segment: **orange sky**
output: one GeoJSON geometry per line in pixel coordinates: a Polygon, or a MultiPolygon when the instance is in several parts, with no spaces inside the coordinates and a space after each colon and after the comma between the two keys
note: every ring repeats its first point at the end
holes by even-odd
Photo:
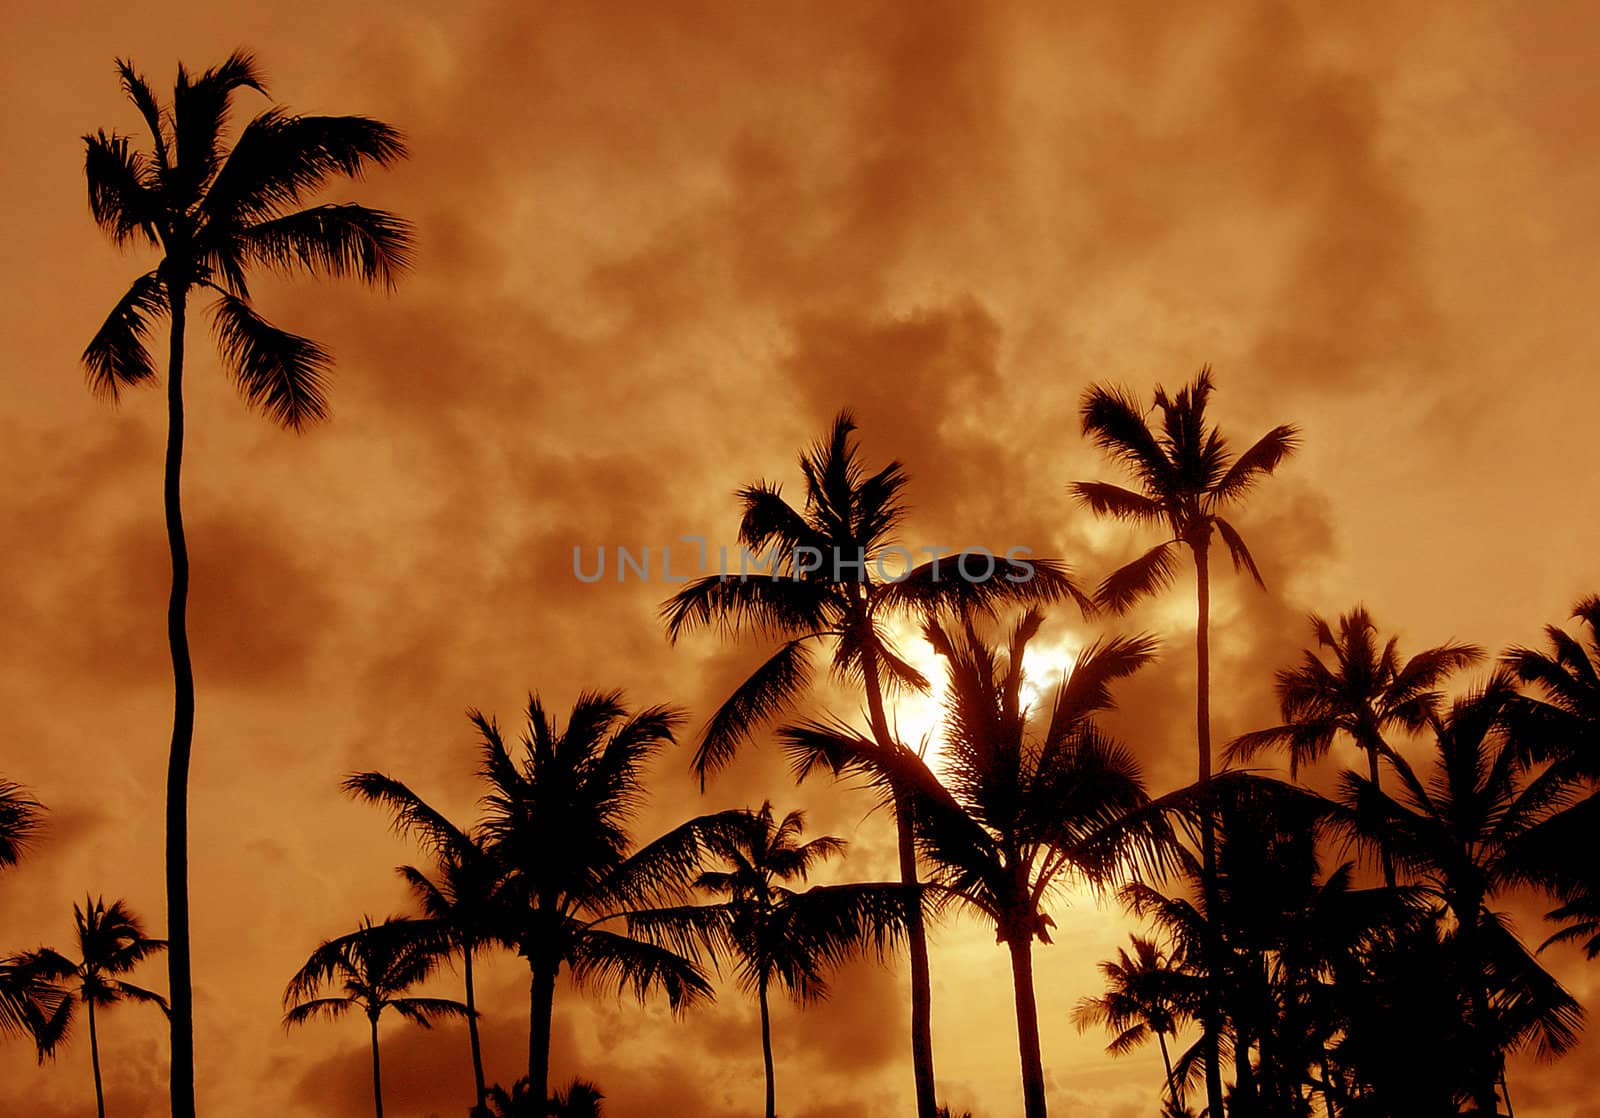
{"type": "MultiPolygon", "coordinates": [[[[113,411],[86,392],[76,356],[136,269],[90,223],[81,183],[81,133],[135,123],[110,66],[127,54],[168,92],[177,59],[202,68],[241,44],[259,53],[276,99],[306,111],[371,113],[409,133],[414,159],[345,194],[407,213],[420,227],[420,266],[392,299],[342,286],[262,287],[267,316],[321,340],[338,356],[333,422],[296,438],[247,413],[215,368],[197,324],[186,479],[199,702],[192,809],[200,1105],[209,1116],[345,1118],[370,1105],[360,1025],[279,1029],[281,986],[318,940],[405,904],[392,865],[418,856],[335,786],[354,767],[392,770],[466,820],[475,798],[468,705],[513,722],[529,687],[561,709],[586,685],[708,712],[753,660],[706,637],[669,649],[654,615],[667,586],[574,580],[572,546],[660,545],[692,532],[732,541],[735,485],[767,475],[795,484],[792,457],[842,405],[858,411],[868,458],[908,463],[914,544],[1025,544],[1099,577],[1141,542],[1095,525],[1067,499],[1069,480],[1110,475],[1077,431],[1076,400],[1090,379],[1177,383],[1209,360],[1221,382],[1216,415],[1242,441],[1283,420],[1303,424],[1306,447],[1239,519],[1273,589],[1263,596],[1230,581],[1217,602],[1218,738],[1269,718],[1271,672],[1302,644],[1304,614],[1365,603],[1413,649],[1456,636],[1493,647],[1530,640],[1600,582],[1600,537],[1585,506],[1600,480],[1593,444],[1599,89],[1577,4],[1217,5],[1122,4],[1096,17],[1047,3],[382,5],[291,0],[254,15],[223,5],[32,5],[9,15],[0,192],[7,221],[0,429],[12,481],[0,489],[1,774],[32,786],[54,810],[48,843],[0,883],[0,949],[68,943],[72,901],[86,890],[124,896],[161,929],[161,802],[171,703],[162,616],[167,574],[159,501],[162,398],[145,391],[113,411]]],[[[676,1024],[662,1007],[558,996],[555,1071],[597,1079],[619,1114],[747,1115],[761,1097],[754,1009],[732,993],[676,1024]]],[[[899,974],[862,966],[840,977],[830,1006],[776,1017],[780,1107],[797,1118],[884,1118],[906,1112],[910,1085],[899,974]]],[[[1152,1112],[1160,1074],[1154,1050],[1113,1061],[1065,1018],[1127,926],[1111,907],[1056,910],[1058,945],[1037,952],[1050,1099],[1063,1112],[1128,1118],[1152,1112]]],[[[936,932],[935,1036],[943,1096],[988,1118],[1021,1113],[1007,959],[981,927],[956,921],[936,932]]],[[[762,751],[697,793],[678,752],[662,767],[646,831],[714,807],[775,800],[856,843],[848,874],[889,875],[892,837],[864,794],[790,784],[774,751],[762,751]]],[[[1165,660],[1126,690],[1119,724],[1160,791],[1188,778],[1192,678],[1183,587],[1125,622],[1168,638],[1165,660]]],[[[465,1033],[392,1025],[384,1046],[393,1114],[459,1116],[471,1099],[465,1033]]],[[[161,1018],[127,1006],[102,1022],[110,1112],[120,1118],[158,1115],[164,1102],[161,1018]]],[[[0,1046],[0,1112],[78,1116],[92,1097],[84,1038],[41,1071],[23,1044],[0,1046]]],[[[488,966],[483,999],[490,1078],[511,1080],[525,1045],[525,969],[509,957],[488,966]]],[[[1552,1072],[1512,1074],[1522,1118],[1596,1118],[1600,1094],[1581,1085],[1595,1041],[1552,1072]]],[[[1600,984],[1569,952],[1550,961],[1581,996],[1600,984]]],[[[1083,623],[1061,611],[1046,638],[1082,640],[1083,623]]]]}

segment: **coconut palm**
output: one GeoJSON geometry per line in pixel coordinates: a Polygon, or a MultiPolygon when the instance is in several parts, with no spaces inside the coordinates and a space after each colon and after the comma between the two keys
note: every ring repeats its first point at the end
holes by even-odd
{"type": "MultiPolygon", "coordinates": [[[[1072,492],[1093,512],[1137,525],[1162,528],[1169,538],[1109,575],[1098,590],[1099,602],[1118,612],[1171,584],[1177,573],[1181,548],[1187,548],[1195,565],[1197,594],[1197,702],[1198,788],[1203,800],[1211,778],[1209,617],[1210,607],[1210,551],[1213,535],[1220,536],[1237,570],[1245,570],[1264,588],[1261,574],[1241,535],[1220,512],[1243,498],[1286,459],[1298,445],[1298,429],[1291,425],[1276,426],[1236,458],[1205,411],[1214,386],[1206,367],[1174,397],[1158,386],[1153,399],[1161,421],[1157,429],[1148,424],[1146,408],[1126,389],[1094,384],[1085,394],[1081,407],[1082,429],[1104,453],[1133,477],[1135,489],[1102,482],[1076,482],[1072,492]]],[[[1213,1118],[1224,1115],[1217,1006],[1211,1005],[1201,1015],[1206,1034],[1207,1098],[1213,1118]]],[[[1214,889],[1215,841],[1211,822],[1202,824],[1202,860],[1205,889],[1214,889]]]]}
{"type": "Polygon", "coordinates": [[[1182,948],[1163,950],[1154,939],[1131,936],[1132,957],[1126,948],[1119,948],[1117,959],[1103,961],[1098,965],[1108,984],[1103,995],[1081,998],[1071,1017],[1080,1032],[1102,1025],[1116,1035],[1106,1049],[1115,1056],[1125,1054],[1155,1036],[1163,1059],[1167,1095],[1173,1101],[1181,1100],[1167,1043],[1190,1017],[1195,998],[1193,977],[1185,971],[1182,948]]]}
{"type": "Polygon", "coordinates": [[[1487,683],[1429,719],[1435,751],[1434,770],[1424,781],[1401,756],[1390,758],[1401,787],[1395,798],[1356,772],[1347,771],[1341,780],[1342,825],[1363,839],[1388,843],[1397,863],[1415,875],[1418,886],[1433,898],[1444,929],[1442,949],[1453,957],[1463,977],[1463,1012],[1472,1080],[1467,1088],[1471,1103],[1484,1113],[1493,1114],[1506,1054],[1532,1043],[1542,1058],[1555,1058],[1575,1044],[1583,1011],[1569,993],[1532,958],[1494,902],[1526,880],[1518,858],[1519,841],[1572,800],[1571,776],[1554,766],[1533,774],[1524,767],[1507,725],[1518,696],[1509,675],[1497,672],[1487,683]]]}
{"type": "MultiPolygon", "coordinates": [[[[56,1000],[50,1013],[36,1012],[31,1021],[41,1060],[53,1053],[68,1037],[76,1018],[76,1007],[81,1004],[86,1010],[98,1116],[105,1118],[104,1094],[99,1054],[97,1013],[126,1000],[158,1005],[164,1013],[169,1009],[166,998],[123,978],[149,956],[167,947],[165,941],[148,937],[139,919],[122,899],[107,905],[103,898],[86,898],[83,906],[73,906],[79,959],[75,961],[53,949],[45,948],[17,957],[13,964],[31,984],[47,983],[65,995],[56,1000]]],[[[34,1001],[35,1008],[43,1010],[43,1003],[34,1001]]]]}
{"type": "Polygon", "coordinates": [[[357,1008],[368,1017],[371,1045],[373,1092],[376,1118],[383,1116],[378,1029],[382,1013],[389,1008],[404,1018],[427,1029],[437,1019],[469,1016],[467,1006],[450,999],[410,995],[406,992],[432,976],[454,944],[447,930],[434,921],[392,917],[378,924],[366,916],[356,931],[322,943],[287,984],[284,997],[286,1029],[320,1017],[335,1021],[357,1008]],[[339,992],[320,996],[324,989],[339,992]]]}
{"type": "Polygon", "coordinates": [[[601,1118],[605,1096],[594,1083],[581,1079],[575,1079],[564,1088],[556,1090],[547,1100],[536,1100],[527,1079],[518,1079],[509,1090],[497,1084],[489,1089],[486,1102],[473,1115],[480,1113],[486,1118],[601,1118]]]}
{"type": "Polygon", "coordinates": [[[705,870],[695,880],[696,889],[722,899],[714,903],[661,909],[630,920],[631,927],[691,955],[703,945],[715,956],[726,952],[734,957],[740,987],[756,996],[759,1006],[766,1089],[765,1118],[775,1118],[776,1112],[769,992],[779,988],[804,1004],[827,996],[826,972],[870,946],[881,956],[904,934],[908,910],[901,885],[843,884],[796,890],[788,883],[804,883],[813,868],[844,852],[845,842],[831,835],[800,842],[805,816],[796,810],[775,821],[770,801],[758,810],[728,813],[707,822],[705,844],[707,855],[725,868],[705,870]]]}
{"type": "Polygon", "coordinates": [[[167,869],[173,1118],[194,1118],[193,1027],[187,884],[187,782],[194,721],[194,685],[186,623],[189,564],[180,497],[180,475],[185,429],[183,382],[186,321],[191,295],[208,297],[222,360],[247,403],[281,425],[297,430],[324,417],[330,355],[313,341],[271,325],[254,309],[247,280],[254,270],[347,277],[390,286],[409,261],[410,232],[393,214],[353,204],[303,205],[325,185],[339,176],[358,177],[371,165],[386,167],[406,155],[400,135],[386,124],[360,116],[303,116],[272,106],[253,116],[226,148],[226,130],[233,96],[243,89],[266,93],[260,70],[248,53],[238,52],[196,76],[180,65],[171,102],[163,107],[147,80],[127,61],[116,62],[121,85],[149,131],[147,149],[134,148],[132,137],[102,130],[85,137],[85,169],[91,215],[119,246],[146,245],[160,253],[155,267],[135,278],[82,354],[91,389],[115,402],[125,389],[156,381],[158,368],[146,344],[162,316],[168,325],[167,395],[168,429],[163,492],[173,576],[167,622],[176,694],[167,789],[167,869]]]}
{"type": "MultiPolygon", "coordinates": [[[[1379,758],[1392,755],[1386,736],[1396,730],[1413,733],[1424,729],[1442,698],[1437,686],[1450,674],[1471,664],[1483,655],[1477,646],[1449,643],[1429,648],[1402,662],[1396,637],[1380,643],[1377,628],[1365,607],[1359,605],[1339,618],[1337,633],[1321,616],[1311,615],[1310,624],[1319,647],[1331,655],[1331,664],[1312,648],[1304,651],[1301,665],[1277,672],[1277,692],[1284,724],[1244,734],[1228,745],[1229,759],[1248,759],[1264,748],[1275,747],[1287,750],[1291,775],[1326,756],[1337,738],[1343,735],[1366,754],[1369,778],[1375,786],[1380,783],[1379,758]]],[[[1382,854],[1387,885],[1395,885],[1392,861],[1383,847],[1382,854]]]]}
{"type": "Polygon", "coordinates": [[[458,827],[400,781],[375,771],[354,774],[343,782],[344,791],[358,798],[387,807],[392,813],[396,829],[419,838],[437,861],[434,877],[414,866],[402,866],[397,870],[411,888],[426,917],[445,927],[452,941],[453,952],[461,956],[476,1107],[485,1106],[486,1090],[476,1006],[474,959],[484,949],[505,943],[497,893],[501,870],[484,845],[482,836],[458,827]]]}
{"type": "Polygon", "coordinates": [[[32,840],[36,837],[42,824],[44,808],[22,785],[0,778],[0,869],[16,865],[32,840]]]}
{"type": "MultiPolygon", "coordinates": [[[[0,778],[0,869],[15,865],[40,829],[43,807],[23,786],[0,778]]],[[[0,1033],[21,1033],[30,1031],[33,1015],[38,1011],[38,999],[43,995],[52,1005],[60,996],[48,986],[34,980],[12,959],[0,960],[0,1033]]]]}
{"type": "MultiPolygon", "coordinates": [[[[799,457],[805,486],[803,507],[791,506],[776,483],[761,481],[741,488],[740,573],[708,575],[693,581],[662,606],[671,641],[700,626],[717,626],[726,634],[754,634],[780,642],[777,650],[741,684],[704,726],[693,764],[702,779],[730,761],[758,727],[790,711],[814,677],[813,648],[831,646],[833,676],[863,688],[874,746],[887,751],[904,750],[890,725],[885,701],[896,689],[925,690],[928,682],[901,657],[885,627],[892,619],[943,608],[988,607],[1007,602],[1051,602],[1067,596],[1090,608],[1061,564],[1044,559],[1024,561],[972,551],[980,560],[968,564],[948,554],[913,567],[911,552],[897,542],[896,532],[907,510],[902,495],[909,478],[898,461],[870,474],[858,456],[851,414],[840,412],[828,436],[799,457]],[[744,555],[754,555],[759,573],[746,573],[744,555]]],[[[931,991],[923,913],[914,910],[908,932],[911,978],[913,1067],[919,1118],[933,1118],[936,1108],[931,1032],[931,991]]],[[[900,881],[913,893],[918,887],[913,824],[905,805],[895,801],[900,881]]]]}
{"type": "Polygon", "coordinates": [[[556,982],[564,966],[577,983],[607,983],[642,998],[663,991],[674,1010],[711,995],[711,984],[696,963],[671,949],[605,926],[664,903],[688,901],[703,849],[706,820],[693,820],[634,850],[628,830],[643,799],[644,767],[673,736],[682,714],[661,705],[630,714],[620,692],[584,692],[561,728],[534,695],[529,698],[526,730],[516,747],[508,746],[496,722],[476,711],[470,714],[482,737],[482,773],[488,784],[481,827],[486,846],[504,874],[500,890],[505,912],[504,934],[531,968],[528,1083],[536,1099],[548,1096],[550,1032],[556,982]]]}
{"type": "Polygon", "coordinates": [[[1031,610],[1019,622],[1002,652],[981,639],[970,616],[956,629],[929,621],[923,633],[946,662],[948,682],[939,776],[908,751],[889,753],[843,728],[816,721],[781,729],[802,773],[821,763],[837,772],[854,771],[916,795],[920,848],[939,893],[992,923],[1011,956],[1025,1112],[1028,1118],[1044,1118],[1046,1105],[1032,962],[1033,940],[1049,943],[1052,920],[1044,908],[1054,889],[1070,877],[1098,886],[1123,877],[1134,863],[1163,865],[1169,836],[1160,811],[1148,810],[1138,765],[1126,749],[1100,731],[1094,716],[1111,706],[1110,684],[1136,671],[1152,657],[1154,645],[1149,638],[1119,638],[1084,649],[1058,689],[1047,717],[1037,720],[1023,699],[1025,651],[1044,620],[1031,610]]]}

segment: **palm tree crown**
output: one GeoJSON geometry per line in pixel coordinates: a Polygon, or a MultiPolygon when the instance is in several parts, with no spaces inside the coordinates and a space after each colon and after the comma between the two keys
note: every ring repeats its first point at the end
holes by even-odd
{"type": "Polygon", "coordinates": [[[1321,616],[1311,615],[1310,624],[1320,649],[1331,655],[1331,663],[1315,650],[1305,649],[1300,666],[1279,670],[1275,681],[1284,724],[1243,735],[1229,745],[1230,756],[1245,760],[1261,749],[1274,746],[1287,748],[1291,774],[1325,756],[1338,736],[1344,735],[1369,756],[1371,774],[1376,781],[1377,758],[1391,753],[1385,736],[1393,731],[1416,732],[1425,728],[1442,698],[1438,685],[1450,674],[1472,664],[1483,655],[1479,647],[1451,642],[1425,650],[1402,661],[1396,637],[1380,643],[1377,628],[1366,608],[1358,606],[1338,619],[1337,631],[1321,616]]]}
{"type": "Polygon", "coordinates": [[[162,106],[145,78],[126,61],[116,63],[123,89],[149,129],[148,150],[135,149],[129,136],[102,130],[83,138],[91,215],[119,246],[144,243],[161,250],[159,265],[135,279],[83,353],[93,390],[116,399],[123,389],[154,381],[157,368],[145,344],[155,318],[171,314],[190,292],[202,289],[214,299],[211,315],[224,362],[246,401],[286,427],[298,428],[325,416],[329,355],[313,341],[274,327],[252,305],[247,279],[253,268],[355,278],[391,286],[409,263],[411,238],[408,225],[391,213],[354,204],[304,205],[309,198],[337,176],[359,177],[370,164],[385,168],[407,155],[398,131],[366,116],[300,116],[280,107],[266,108],[244,124],[230,150],[223,146],[233,96],[241,90],[267,92],[259,68],[249,53],[239,52],[195,77],[180,65],[171,104],[162,106]]]}
{"type": "Polygon", "coordinates": [[[1108,987],[1102,995],[1082,998],[1071,1016],[1080,1031],[1102,1025],[1114,1034],[1107,1050],[1116,1055],[1126,1054],[1154,1035],[1162,1055],[1169,1098],[1175,1102],[1180,1096],[1167,1043],[1191,1016],[1196,1002],[1193,976],[1186,971],[1182,947],[1164,951],[1154,939],[1131,936],[1132,956],[1126,948],[1119,948],[1117,958],[1098,964],[1108,987]]]}

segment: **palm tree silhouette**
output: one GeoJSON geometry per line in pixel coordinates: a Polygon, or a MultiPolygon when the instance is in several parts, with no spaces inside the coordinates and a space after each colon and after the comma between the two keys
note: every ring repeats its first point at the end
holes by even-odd
{"type": "Polygon", "coordinates": [[[920,846],[939,892],[991,921],[1011,956],[1025,1112],[1028,1118],[1044,1118],[1046,1105],[1032,962],[1032,941],[1051,942],[1048,929],[1054,923],[1042,907],[1053,888],[1069,875],[1097,884],[1122,876],[1130,861],[1162,865],[1169,834],[1160,811],[1141,811],[1147,804],[1137,762],[1096,726],[1094,716],[1112,705],[1109,684],[1136,671],[1152,657],[1154,645],[1149,638],[1119,638],[1084,649],[1058,689],[1047,720],[1037,728],[1022,696],[1025,651],[1044,619],[1031,610],[1018,623],[1003,654],[983,641],[969,615],[956,633],[930,621],[923,632],[947,665],[946,714],[942,752],[942,780],[910,751],[886,752],[846,729],[815,721],[780,730],[802,773],[821,763],[836,772],[854,771],[916,795],[920,846]]]}
{"type": "Polygon", "coordinates": [[[1126,1054],[1154,1035],[1158,1043],[1165,1072],[1165,1083],[1169,1101],[1182,1102],[1179,1084],[1176,1080],[1167,1041],[1193,1016],[1191,1010],[1195,1002],[1193,977],[1186,972],[1182,948],[1163,950],[1153,938],[1130,937],[1134,955],[1121,948],[1116,959],[1099,963],[1108,987],[1102,995],[1082,998],[1072,1013],[1073,1020],[1080,1032],[1102,1025],[1116,1034],[1106,1050],[1114,1055],[1126,1054]]]}
{"type": "MultiPolygon", "coordinates": [[[[1241,535],[1219,511],[1243,498],[1298,447],[1298,429],[1291,425],[1276,426],[1235,459],[1220,431],[1207,420],[1206,407],[1214,387],[1208,366],[1173,398],[1158,386],[1153,407],[1162,414],[1158,431],[1146,423],[1146,410],[1128,390],[1094,384],[1085,394],[1081,407],[1082,429],[1102,451],[1134,477],[1136,490],[1101,482],[1080,482],[1071,487],[1078,499],[1096,513],[1142,526],[1160,526],[1171,537],[1107,577],[1098,591],[1099,602],[1120,613],[1138,599],[1171,585],[1177,571],[1180,547],[1188,547],[1195,566],[1197,594],[1197,706],[1198,788],[1203,800],[1211,779],[1209,617],[1210,583],[1209,556],[1213,533],[1221,537],[1237,570],[1245,570],[1264,588],[1264,581],[1241,535]]],[[[1207,1095],[1212,1118],[1224,1115],[1218,1012],[1213,1004],[1201,1014],[1205,1030],[1207,1095]]],[[[1215,840],[1207,806],[1201,839],[1205,889],[1214,889],[1215,840]]]]}
{"type": "Polygon", "coordinates": [[[776,1118],[775,1081],[768,992],[777,986],[804,1004],[827,996],[826,972],[871,945],[881,958],[906,928],[908,912],[902,885],[840,884],[797,891],[785,883],[803,883],[813,868],[844,851],[845,841],[829,835],[800,842],[805,816],[796,810],[775,821],[770,801],[757,810],[728,813],[706,819],[705,854],[727,868],[702,871],[694,881],[697,889],[725,899],[716,903],[666,908],[632,918],[629,926],[690,955],[703,945],[715,956],[726,951],[736,959],[739,986],[756,995],[759,1004],[766,1089],[765,1118],[776,1118]]]}
{"type": "Polygon", "coordinates": [[[32,840],[36,837],[42,824],[44,808],[22,785],[0,778],[0,869],[16,865],[32,840]]]}
{"type": "Polygon", "coordinates": [[[486,1090],[476,1006],[473,957],[486,948],[507,943],[503,933],[504,915],[498,907],[497,889],[502,872],[484,845],[482,837],[457,827],[402,782],[375,771],[353,774],[343,782],[343,789],[355,797],[390,808],[397,830],[416,836],[436,858],[437,868],[434,878],[412,865],[398,867],[426,916],[445,928],[462,960],[468,1029],[475,1088],[475,1106],[485,1107],[486,1090]]]}
{"type": "Polygon", "coordinates": [[[497,1084],[489,1088],[486,1102],[480,1109],[485,1118],[599,1118],[603,1113],[602,1103],[605,1096],[594,1083],[580,1078],[574,1080],[564,1088],[556,1090],[547,1100],[536,1099],[528,1080],[524,1078],[516,1081],[510,1090],[497,1084]]]}
{"type": "Polygon", "coordinates": [[[453,945],[447,930],[435,922],[393,917],[378,924],[365,916],[357,931],[322,943],[289,981],[284,996],[286,1029],[321,1016],[333,1021],[358,1008],[368,1017],[371,1043],[373,1092],[376,1118],[383,1118],[378,1028],[381,1015],[386,1008],[427,1029],[435,1019],[469,1016],[467,1006],[450,999],[412,996],[405,993],[432,975],[453,945]],[[343,991],[335,996],[318,996],[324,988],[343,991]]]}
{"type": "Polygon", "coordinates": [[[1554,766],[1532,775],[1521,763],[1518,746],[1507,729],[1517,696],[1511,677],[1497,671],[1485,685],[1429,719],[1436,753],[1434,773],[1424,781],[1401,756],[1390,757],[1401,786],[1397,799],[1354,771],[1341,777],[1342,826],[1366,840],[1389,842],[1397,862],[1415,875],[1419,886],[1434,898],[1444,929],[1443,949],[1454,957],[1465,981],[1463,1013],[1469,1042],[1470,1099],[1482,1113],[1494,1114],[1506,1053],[1533,1042],[1539,1055],[1551,1059],[1575,1045],[1583,1011],[1569,993],[1535,961],[1492,902],[1527,879],[1518,854],[1518,842],[1567,801],[1573,777],[1554,766]]]}
{"type": "Polygon", "coordinates": [[[251,118],[228,150],[224,135],[233,95],[244,88],[266,93],[260,71],[250,54],[237,52],[196,77],[179,65],[172,102],[162,107],[149,83],[126,60],[116,62],[122,86],[150,131],[148,152],[134,149],[129,137],[101,130],[85,137],[85,167],[91,215],[119,246],[143,243],[160,250],[158,266],[135,279],[82,354],[94,392],[116,401],[123,389],[155,381],[158,370],[146,344],[157,318],[167,315],[169,330],[167,374],[168,431],[163,492],[172,574],[168,621],[175,699],[167,794],[167,876],[171,1013],[171,1101],[173,1118],[194,1118],[193,1025],[187,882],[187,785],[196,701],[186,622],[189,565],[179,492],[185,425],[182,387],[186,317],[190,295],[214,295],[213,321],[223,361],[248,404],[295,431],[324,417],[330,355],[312,340],[281,330],[262,318],[252,305],[246,276],[254,269],[345,276],[391,286],[410,258],[408,225],[390,213],[350,204],[302,207],[304,201],[337,176],[358,177],[368,165],[389,166],[407,153],[398,132],[381,122],[357,116],[301,116],[273,106],[251,118]]]}
{"type": "MultiPolygon", "coordinates": [[[[743,508],[739,540],[770,574],[708,575],[692,582],[662,606],[668,634],[673,643],[692,628],[715,625],[728,635],[750,631],[782,642],[777,651],[732,694],[706,724],[693,763],[701,778],[727,764],[757,727],[790,711],[813,677],[812,645],[832,645],[832,674],[863,688],[875,747],[903,752],[885,710],[886,693],[900,687],[923,691],[928,683],[900,655],[883,627],[891,618],[962,606],[989,607],[1008,602],[1048,602],[1071,596],[1087,610],[1092,603],[1076,589],[1063,565],[1038,558],[1025,564],[999,556],[979,567],[991,577],[970,579],[949,555],[910,567],[911,552],[897,543],[895,533],[907,510],[901,495],[909,479],[897,461],[870,475],[859,459],[853,418],[847,410],[837,416],[828,436],[799,457],[806,493],[802,510],[787,503],[778,484],[762,481],[741,488],[737,494],[743,508]]],[[[931,988],[923,913],[915,909],[909,926],[913,1064],[919,1118],[933,1118],[936,1108],[931,1031],[931,988]]],[[[901,884],[914,894],[918,886],[913,821],[896,794],[895,805],[901,884]]]]}
{"type": "Polygon", "coordinates": [[[550,1033],[556,981],[564,965],[577,983],[610,982],[642,999],[654,990],[664,992],[674,1010],[712,994],[710,983],[695,962],[668,948],[603,926],[669,901],[687,901],[703,850],[705,821],[694,819],[631,853],[630,824],[643,796],[643,768],[672,737],[683,715],[660,705],[630,715],[620,692],[584,692],[561,730],[536,697],[530,695],[526,730],[514,755],[494,721],[475,711],[470,714],[482,737],[482,773],[488,783],[481,833],[504,875],[499,891],[507,913],[504,934],[531,968],[528,1084],[537,1099],[548,1095],[550,1033]]]}
{"type": "MultiPolygon", "coordinates": [[[[1277,692],[1284,724],[1244,734],[1228,745],[1228,759],[1247,760],[1263,748],[1278,747],[1288,751],[1291,775],[1326,756],[1336,738],[1344,734],[1367,755],[1369,780],[1376,786],[1380,784],[1379,758],[1392,755],[1385,735],[1396,729],[1413,733],[1425,728],[1442,698],[1437,686],[1450,674],[1475,662],[1483,655],[1477,646],[1451,643],[1429,648],[1402,662],[1396,637],[1380,644],[1374,622],[1365,607],[1359,605],[1339,618],[1337,634],[1325,619],[1313,614],[1309,620],[1318,645],[1332,655],[1331,665],[1312,649],[1304,650],[1302,664],[1277,672],[1277,692]]],[[[1381,848],[1386,884],[1395,886],[1394,866],[1385,846],[1381,848]]]]}
{"type": "Polygon", "coordinates": [[[127,1000],[154,1004],[169,1012],[166,998],[122,978],[152,954],[167,947],[165,941],[146,937],[140,920],[122,899],[107,905],[103,898],[86,898],[83,906],[73,905],[79,957],[76,962],[53,949],[43,948],[17,958],[16,965],[29,979],[57,985],[64,994],[49,1015],[34,1018],[34,1032],[41,1060],[65,1041],[74,1022],[78,1003],[86,1008],[98,1115],[104,1118],[105,1110],[97,1027],[97,1011],[127,1000]]]}

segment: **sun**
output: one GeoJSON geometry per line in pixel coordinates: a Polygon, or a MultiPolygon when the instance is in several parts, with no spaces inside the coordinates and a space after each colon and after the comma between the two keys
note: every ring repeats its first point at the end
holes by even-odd
{"type": "MultiPolygon", "coordinates": [[[[903,689],[892,701],[888,712],[891,726],[899,741],[922,753],[935,772],[939,771],[944,741],[943,730],[946,696],[946,665],[913,625],[901,622],[891,626],[889,634],[901,657],[925,677],[931,686],[925,694],[903,689]]],[[[1051,635],[1046,628],[1026,649],[1020,694],[1023,706],[1036,718],[1046,717],[1057,688],[1072,670],[1083,647],[1082,642],[1067,634],[1051,635]]],[[[1004,634],[992,634],[991,639],[1004,640],[1004,634]]]]}

